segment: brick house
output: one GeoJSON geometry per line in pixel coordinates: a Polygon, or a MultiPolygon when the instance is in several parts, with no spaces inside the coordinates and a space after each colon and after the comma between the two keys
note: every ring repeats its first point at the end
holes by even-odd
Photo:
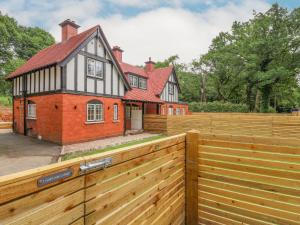
{"type": "Polygon", "coordinates": [[[123,62],[122,57],[122,50],[118,47],[111,48],[100,26],[96,26],[78,34],[79,26],[69,19],[60,24],[62,31],[62,41],[40,51],[6,78],[13,83],[13,126],[16,133],[37,137],[41,139],[61,144],[66,144],[87,141],[112,136],[122,135],[127,130],[143,130],[143,114],[151,114],[174,115],[185,114],[189,111],[187,104],[180,103],[178,99],[180,89],[176,74],[173,66],[158,69],[154,68],[155,63],[149,59],[143,69],[123,62]]]}

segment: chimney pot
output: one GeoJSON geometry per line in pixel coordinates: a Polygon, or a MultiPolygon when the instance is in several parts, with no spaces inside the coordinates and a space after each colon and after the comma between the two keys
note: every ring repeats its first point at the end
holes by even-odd
{"type": "Polygon", "coordinates": [[[112,50],[114,55],[118,62],[122,62],[122,58],[123,50],[118,46],[114,46],[112,50]]]}
{"type": "Polygon", "coordinates": [[[80,26],[75,23],[76,22],[69,20],[71,19],[67,19],[58,25],[62,26],[61,27],[61,32],[62,42],[65,41],[78,34],[78,29],[80,26]]]}
{"type": "Polygon", "coordinates": [[[155,62],[152,61],[151,57],[149,57],[149,61],[145,62],[145,71],[148,72],[152,72],[155,68],[155,62]]]}

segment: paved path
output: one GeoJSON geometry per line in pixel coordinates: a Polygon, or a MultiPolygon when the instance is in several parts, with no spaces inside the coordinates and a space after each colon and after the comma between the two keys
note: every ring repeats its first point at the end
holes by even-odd
{"type": "Polygon", "coordinates": [[[124,136],[120,136],[108,138],[103,139],[89,142],[86,142],[75,144],[63,146],[61,155],[62,154],[63,155],[67,153],[70,153],[78,151],[85,151],[97,149],[102,149],[107,147],[112,146],[118,145],[133,141],[140,140],[150,137],[156,136],[159,134],[153,134],[144,132],[144,133],[137,134],[124,136]]]}
{"type": "Polygon", "coordinates": [[[38,140],[34,138],[26,137],[22,135],[13,134],[7,130],[0,130],[0,176],[17,172],[38,167],[50,164],[56,162],[60,154],[61,146],[54,144],[38,140]]]}

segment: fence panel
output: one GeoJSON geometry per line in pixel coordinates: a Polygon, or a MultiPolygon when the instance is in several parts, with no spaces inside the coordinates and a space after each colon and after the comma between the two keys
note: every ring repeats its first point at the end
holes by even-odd
{"type": "MultiPolygon", "coordinates": [[[[206,224],[239,224],[243,223],[248,224],[289,224],[293,225],[300,224],[300,147],[285,146],[279,143],[279,145],[265,144],[272,143],[272,137],[267,141],[265,137],[263,143],[256,139],[254,144],[249,137],[237,137],[230,138],[230,136],[218,138],[218,135],[202,135],[194,131],[187,134],[187,152],[190,151],[189,146],[189,141],[191,136],[198,135],[199,139],[193,141],[193,145],[198,144],[197,156],[198,172],[197,206],[198,210],[194,214],[198,219],[197,223],[206,224]]],[[[189,204],[189,199],[187,199],[187,204],[189,204]]],[[[189,161],[186,162],[188,167],[189,161]]]]}
{"type": "Polygon", "coordinates": [[[184,224],[185,186],[185,134],[154,141],[148,144],[143,144],[68,161],[0,178],[0,224],[28,224],[32,225],[47,224],[57,224],[61,225],[68,224],[76,225],[85,224],[150,224],[184,224]],[[82,168],[88,168],[87,165],[94,165],[107,159],[111,160],[107,168],[83,171],[82,168]]]}

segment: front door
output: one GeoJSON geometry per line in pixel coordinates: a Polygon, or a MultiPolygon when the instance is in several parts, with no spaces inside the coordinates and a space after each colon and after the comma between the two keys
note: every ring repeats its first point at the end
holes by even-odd
{"type": "Polygon", "coordinates": [[[131,129],[134,130],[141,130],[142,128],[142,110],[136,109],[132,109],[131,114],[131,129]]]}

